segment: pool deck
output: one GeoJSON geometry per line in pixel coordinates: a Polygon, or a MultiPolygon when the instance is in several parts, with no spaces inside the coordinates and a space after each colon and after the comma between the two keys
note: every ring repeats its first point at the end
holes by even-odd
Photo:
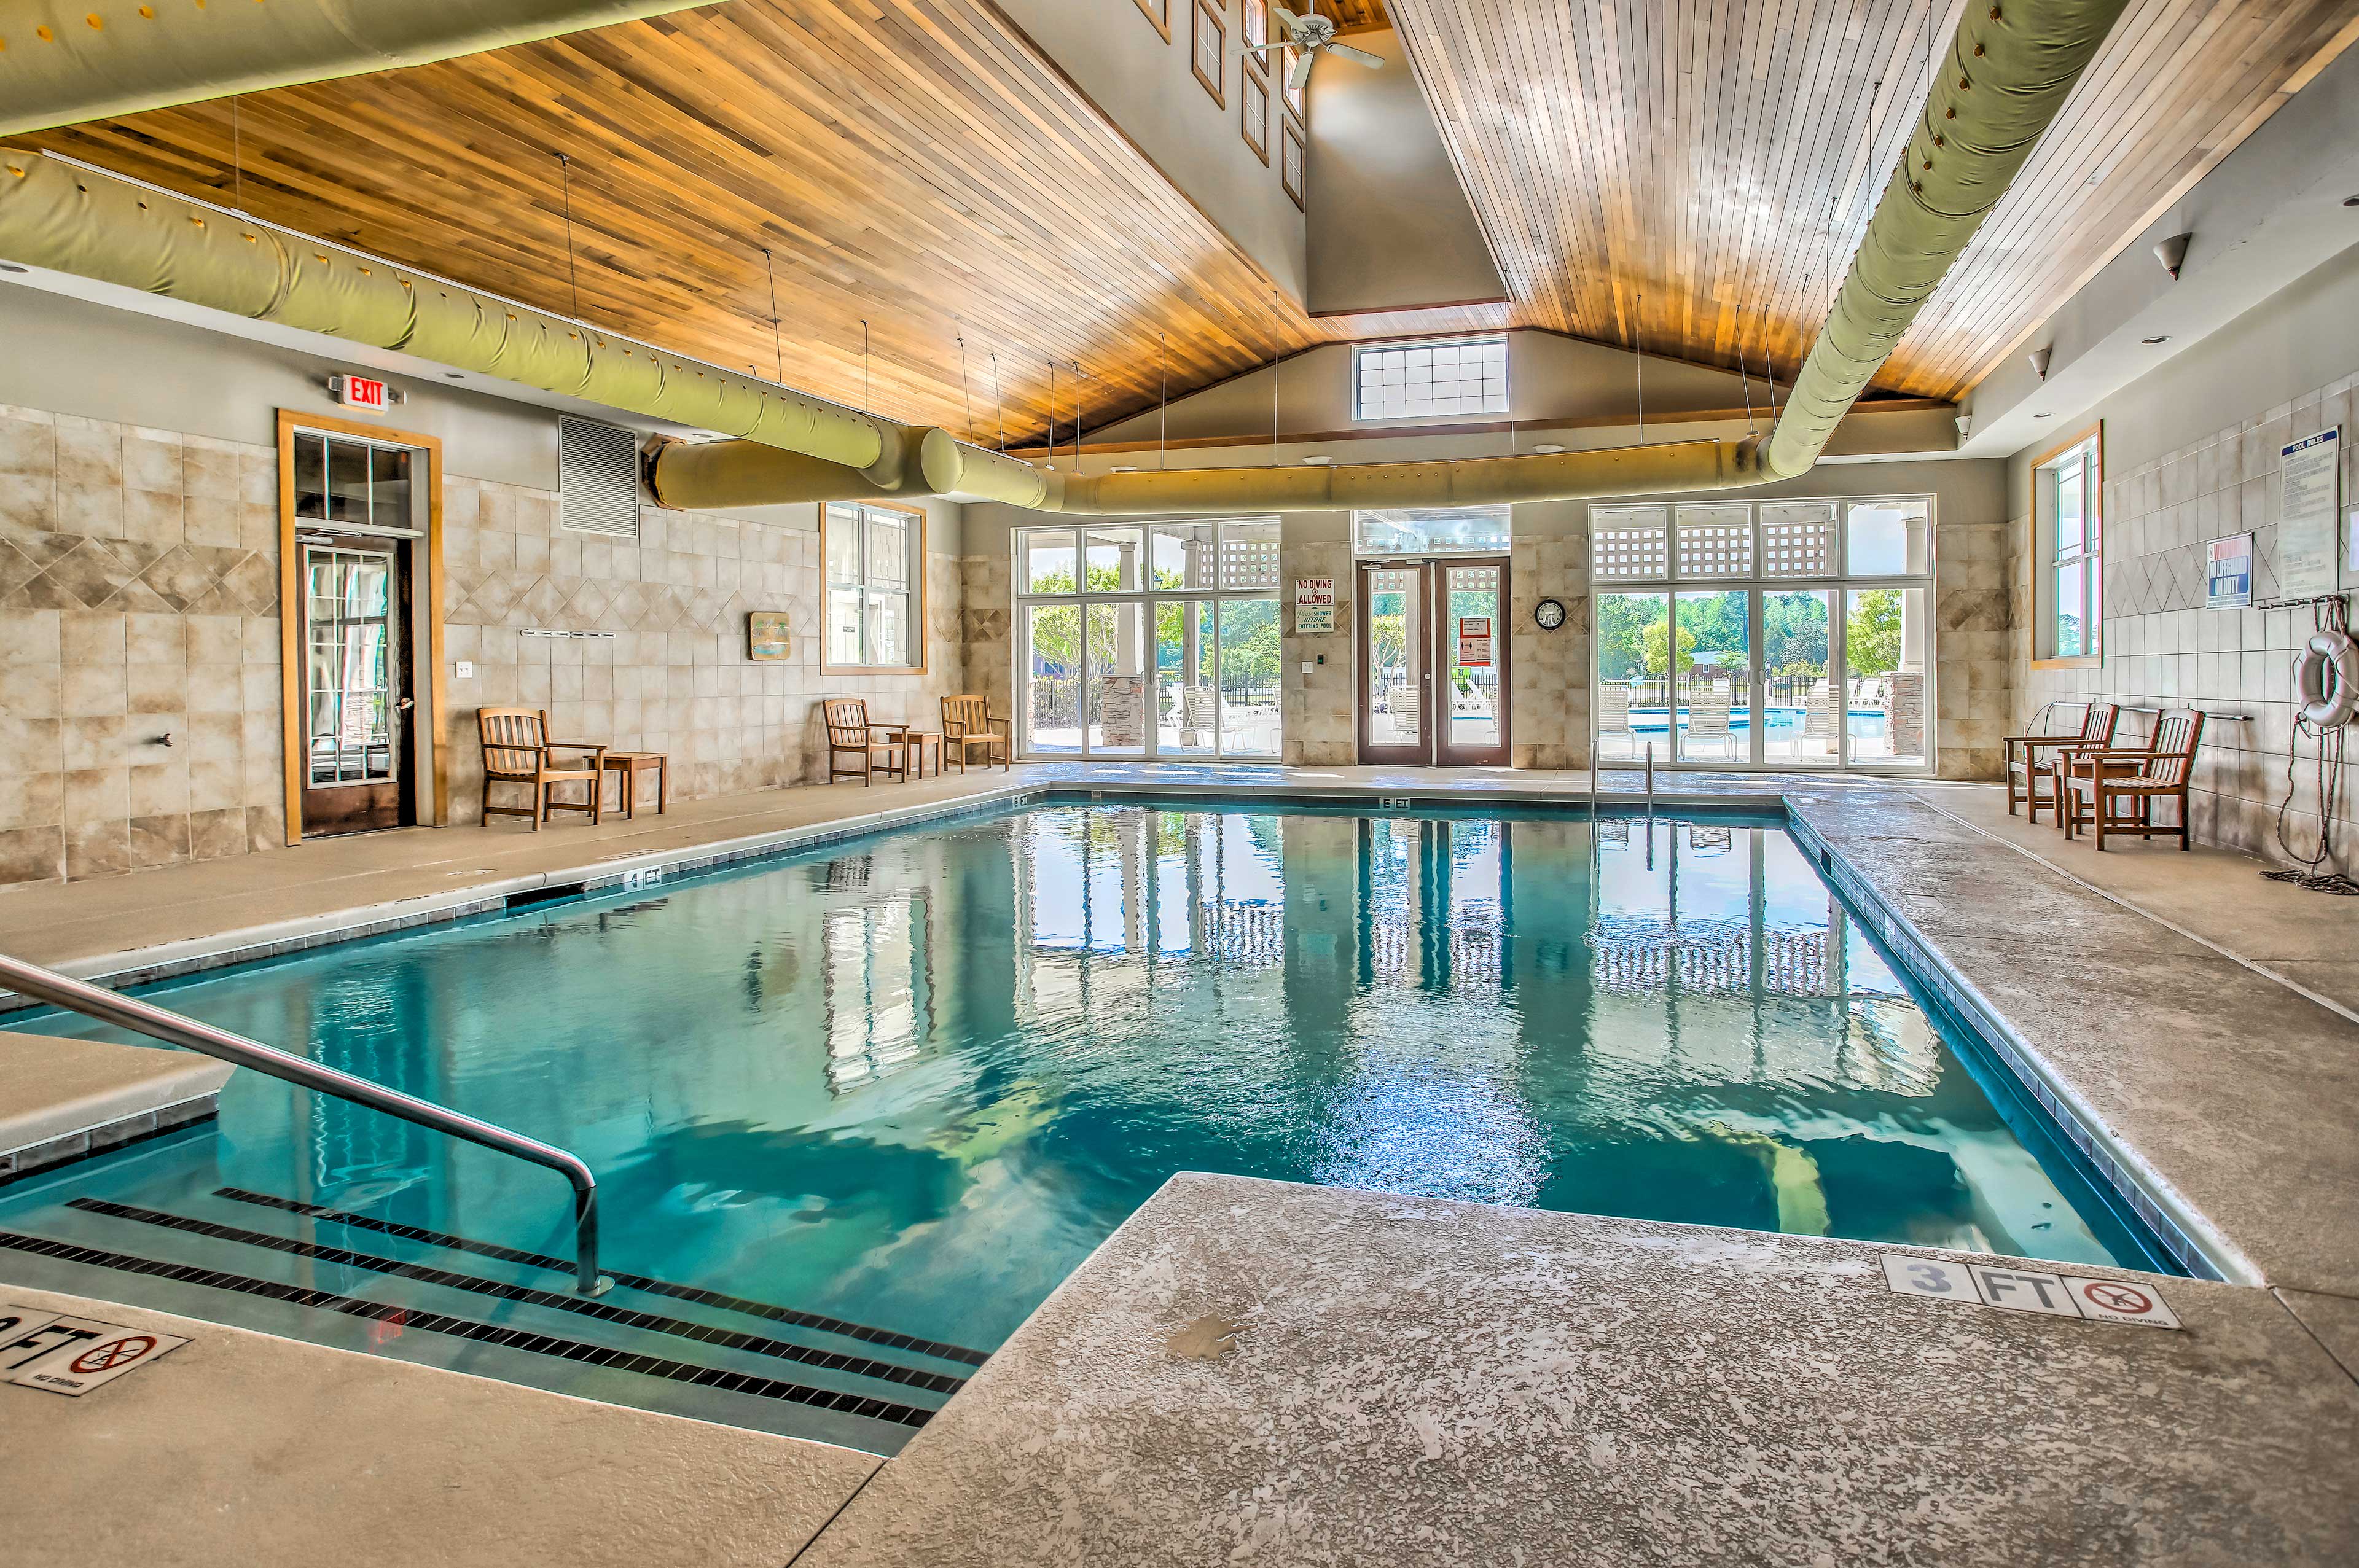
{"type": "MultiPolygon", "coordinates": [[[[2019,1056],[2019,1068],[2228,1284],[2171,1280],[2163,1287],[2190,1326],[2181,1335],[1912,1302],[1886,1292],[1872,1247],[1188,1176],[1167,1188],[1077,1273],[800,1559],[808,1563],[1322,1561],[2347,1561],[2359,1551],[2359,983],[2344,903],[2259,880],[2254,860],[2139,844],[2103,855],[2006,816],[1995,787],[1850,779],[1660,774],[1659,806],[1777,796],[1898,948],[1937,954],[1942,984],[2019,1056]],[[1205,1311],[1256,1323],[1221,1362],[1174,1363],[1162,1337],[1205,1311]]],[[[1052,786],[1472,800],[1588,798],[1587,773],[1054,764],[868,790],[852,784],[703,801],[602,828],[409,830],[85,883],[0,892],[0,950],[85,975],[133,977],[497,906],[512,893],[804,842],[1052,786]]],[[[1596,780],[1609,803],[1633,805],[1640,775],[1614,771],[1596,780]]],[[[564,1556],[534,1534],[509,1535],[509,1561],[564,1556]]],[[[356,1380],[420,1369],[351,1357],[356,1380]]],[[[192,1359],[175,1377],[242,1397],[192,1359]]],[[[179,1452],[161,1427],[142,1440],[159,1465],[179,1452]]],[[[345,1354],[247,1336],[310,1357],[345,1354]]]]}

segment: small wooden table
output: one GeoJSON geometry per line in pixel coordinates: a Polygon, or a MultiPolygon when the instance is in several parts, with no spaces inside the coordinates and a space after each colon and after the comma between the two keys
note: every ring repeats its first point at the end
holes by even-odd
{"type": "Polygon", "coordinates": [[[906,728],[901,736],[903,779],[923,778],[926,750],[929,745],[933,752],[935,777],[941,777],[943,763],[943,738],[942,733],[906,728]]]}
{"type": "Polygon", "coordinates": [[[641,768],[653,767],[658,774],[656,814],[664,815],[668,802],[668,754],[660,752],[608,750],[603,755],[603,768],[619,774],[619,799],[621,814],[627,819],[635,817],[636,779],[641,768]]]}

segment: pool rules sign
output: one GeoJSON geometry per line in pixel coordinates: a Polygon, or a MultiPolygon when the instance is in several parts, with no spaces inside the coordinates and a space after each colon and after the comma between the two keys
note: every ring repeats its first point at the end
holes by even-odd
{"type": "Polygon", "coordinates": [[[187,1338],[11,1305],[0,1305],[0,1378],[11,1384],[78,1397],[134,1370],[190,1342],[187,1338]]]}

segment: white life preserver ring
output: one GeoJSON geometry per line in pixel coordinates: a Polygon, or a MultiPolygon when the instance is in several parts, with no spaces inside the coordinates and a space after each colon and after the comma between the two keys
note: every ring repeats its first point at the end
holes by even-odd
{"type": "Polygon", "coordinates": [[[2293,675],[2300,720],[2316,729],[2345,726],[2359,710],[2359,653],[2351,637],[2339,630],[2326,629],[2313,633],[2293,661],[2293,675]]]}

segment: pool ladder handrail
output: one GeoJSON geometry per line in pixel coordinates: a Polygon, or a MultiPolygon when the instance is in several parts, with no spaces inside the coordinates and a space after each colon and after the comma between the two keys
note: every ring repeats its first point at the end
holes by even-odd
{"type": "Polygon", "coordinates": [[[578,1294],[595,1297],[612,1287],[597,1268],[597,1183],[586,1163],[571,1152],[447,1108],[126,996],[5,955],[0,955],[0,980],[18,992],[80,1014],[352,1102],[563,1173],[573,1189],[578,1294]]]}

